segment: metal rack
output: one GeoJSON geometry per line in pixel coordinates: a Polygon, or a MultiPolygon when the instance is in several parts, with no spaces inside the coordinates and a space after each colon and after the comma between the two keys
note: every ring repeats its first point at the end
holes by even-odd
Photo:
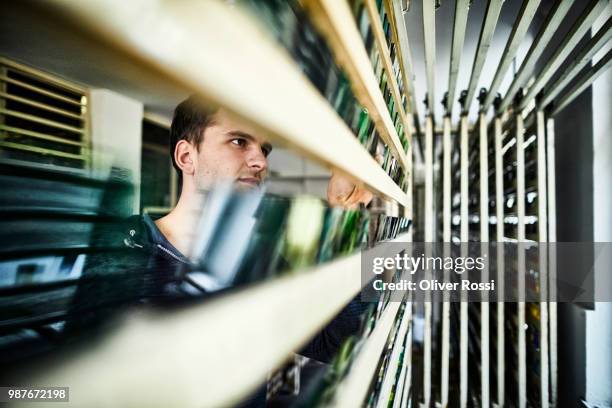
{"type": "MultiPolygon", "coordinates": [[[[452,131],[452,101],[442,100],[446,112],[443,122],[441,154],[434,157],[434,162],[442,168],[441,227],[443,242],[489,241],[538,242],[555,242],[554,117],[609,66],[609,52],[579,77],[577,73],[590,63],[596,52],[609,42],[609,21],[578,51],[577,45],[609,3],[605,1],[587,2],[565,37],[542,68],[536,71],[536,63],[573,4],[558,0],[548,15],[505,95],[495,97],[538,8],[540,1],[523,1],[490,87],[481,91],[479,113],[474,131],[469,131],[467,114],[502,3],[491,0],[487,5],[468,88],[459,100],[463,107],[457,134],[452,131]],[[522,89],[533,75],[534,79],[523,95],[522,89]],[[487,115],[494,104],[494,116],[488,121],[487,115]],[[569,55],[575,55],[570,62],[566,61],[569,55]]],[[[479,307],[460,303],[457,310],[459,325],[459,388],[458,392],[459,406],[466,406],[475,399],[483,406],[503,406],[508,403],[524,406],[556,406],[557,398],[556,303],[549,283],[554,270],[555,256],[547,251],[540,251],[538,287],[541,299],[539,303],[481,303],[479,307]],[[531,330],[537,330],[541,343],[537,350],[528,342],[531,330]],[[513,390],[504,389],[510,375],[516,383],[513,390]],[[472,363],[480,372],[479,378],[469,375],[472,363]],[[534,322],[527,310],[538,310],[539,320],[534,322]],[[540,374],[536,376],[526,368],[536,363],[540,374]],[[515,326],[514,336],[505,330],[507,323],[515,326]],[[508,341],[517,354],[508,355],[508,341]],[[480,354],[470,353],[473,343],[480,354]]],[[[431,384],[438,392],[440,406],[447,406],[449,399],[449,350],[454,349],[448,333],[453,314],[448,304],[443,302],[440,321],[441,385],[431,384]]],[[[468,11],[468,2],[456,1],[451,52],[448,95],[453,95],[465,32],[464,27],[468,11]]],[[[510,266],[504,264],[503,247],[498,246],[497,267],[499,283],[503,283],[503,271],[510,266]]],[[[433,187],[432,166],[425,165],[425,192],[433,187]]],[[[519,271],[525,269],[525,254],[519,251],[517,260],[519,271]]],[[[425,56],[428,76],[433,56],[425,45],[425,56]]],[[[524,274],[519,274],[518,289],[524,293],[526,284],[524,274]]],[[[430,236],[435,225],[425,222],[425,237],[430,236]]],[[[430,28],[431,16],[423,15],[423,25],[430,28]]],[[[421,400],[425,405],[429,402],[428,391],[424,391],[421,400]]],[[[424,204],[426,214],[431,204],[426,193],[424,204]]],[[[425,325],[431,324],[425,313],[425,325]]],[[[425,134],[425,147],[430,142],[425,134]]],[[[426,147],[426,156],[432,154],[426,147]]]]}

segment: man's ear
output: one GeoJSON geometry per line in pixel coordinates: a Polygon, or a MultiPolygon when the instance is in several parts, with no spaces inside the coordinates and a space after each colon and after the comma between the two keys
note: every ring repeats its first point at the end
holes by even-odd
{"type": "Polygon", "coordinates": [[[195,172],[195,149],[193,145],[184,139],[179,141],[176,145],[174,153],[175,162],[179,168],[184,174],[193,175],[195,172]]]}

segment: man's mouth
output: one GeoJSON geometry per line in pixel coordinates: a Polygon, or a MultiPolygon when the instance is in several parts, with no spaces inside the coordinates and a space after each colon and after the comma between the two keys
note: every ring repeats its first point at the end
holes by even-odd
{"type": "Polygon", "coordinates": [[[248,177],[244,177],[242,178],[238,178],[237,181],[242,184],[245,185],[252,187],[257,187],[260,185],[261,181],[257,178],[248,177]]]}

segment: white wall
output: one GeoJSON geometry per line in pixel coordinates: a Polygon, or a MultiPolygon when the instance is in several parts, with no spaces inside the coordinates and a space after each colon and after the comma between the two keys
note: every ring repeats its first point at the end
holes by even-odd
{"type": "MultiPolygon", "coordinates": [[[[609,110],[612,105],[612,71],[608,70],[593,83],[593,191],[593,241],[598,242],[612,242],[612,117],[609,110]]],[[[612,303],[597,302],[594,311],[588,311],[586,315],[586,356],[586,400],[592,406],[612,406],[612,303]]],[[[596,263],[595,272],[595,287],[602,287],[611,285],[610,264],[604,261],[596,263]]],[[[594,31],[603,24],[608,15],[604,15],[594,27],[594,31]]],[[[602,56],[610,48],[609,44],[596,56],[596,60],[602,56]]]]}
{"type": "Polygon", "coordinates": [[[134,183],[134,191],[132,207],[134,213],[139,212],[142,132],[143,107],[142,103],[106,89],[96,89],[90,91],[91,121],[91,126],[93,157],[93,170],[104,176],[108,175],[111,167],[119,168],[129,181],[134,183]]]}

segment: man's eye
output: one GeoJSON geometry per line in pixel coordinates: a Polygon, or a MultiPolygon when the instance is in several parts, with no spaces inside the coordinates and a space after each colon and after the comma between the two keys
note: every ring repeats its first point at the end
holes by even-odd
{"type": "Polygon", "coordinates": [[[236,139],[232,139],[231,142],[232,143],[238,146],[243,147],[246,145],[246,140],[238,138],[236,139]]]}

